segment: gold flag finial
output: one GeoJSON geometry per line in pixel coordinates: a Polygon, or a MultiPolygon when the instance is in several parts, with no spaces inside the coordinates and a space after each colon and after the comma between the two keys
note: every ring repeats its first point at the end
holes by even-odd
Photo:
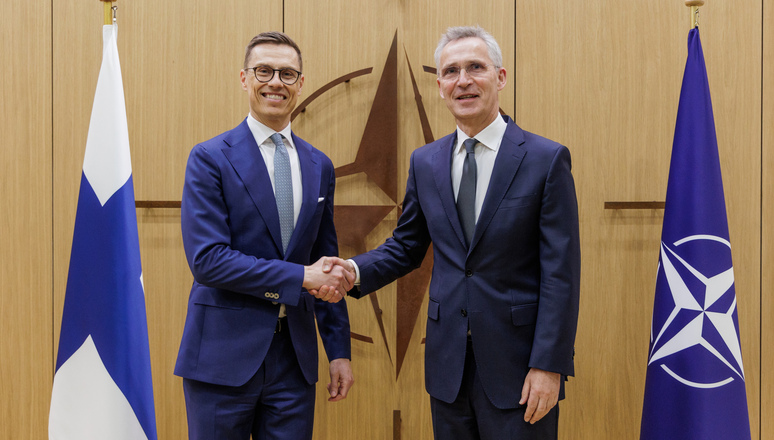
{"type": "Polygon", "coordinates": [[[685,5],[691,7],[691,28],[697,28],[699,25],[698,21],[699,19],[699,7],[704,5],[705,1],[703,0],[685,0],[685,5]]]}
{"type": "Polygon", "coordinates": [[[113,4],[115,0],[100,0],[104,5],[104,25],[110,25],[114,23],[115,17],[114,13],[113,4]]]}

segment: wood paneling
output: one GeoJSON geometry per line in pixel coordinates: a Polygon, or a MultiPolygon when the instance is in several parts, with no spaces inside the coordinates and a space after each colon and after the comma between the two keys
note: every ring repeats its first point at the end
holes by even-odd
{"type": "Polygon", "coordinates": [[[0,284],[0,332],[3,336],[0,355],[0,438],[42,438],[46,437],[50,395],[53,375],[51,279],[52,275],[51,250],[51,80],[57,73],[51,62],[51,1],[37,2],[3,2],[0,6],[0,58],[4,67],[0,87],[0,132],[3,136],[3,156],[0,172],[1,187],[0,200],[4,213],[0,218],[0,284]]]}
{"type": "Polygon", "coordinates": [[[517,68],[516,117],[522,127],[561,142],[571,149],[580,210],[582,262],[581,306],[576,349],[576,378],[569,381],[560,424],[561,435],[579,439],[596,438],[603,432],[606,438],[637,438],[643,390],[662,211],[651,210],[637,211],[603,210],[604,201],[664,200],[677,101],[684,62],[684,30],[680,28],[681,5],[652,2],[628,5],[626,15],[633,17],[663,17],[663,20],[619,20],[622,10],[612,2],[572,3],[551,11],[538,1],[517,2],[517,68]]]}
{"type": "Polygon", "coordinates": [[[180,209],[143,209],[137,211],[138,218],[148,321],[149,340],[151,355],[158,439],[181,439],[186,437],[187,430],[185,406],[181,378],[172,376],[185,320],[188,296],[193,279],[191,275],[184,255],[180,230],[180,209]]]}
{"type": "Polygon", "coordinates": [[[762,122],[762,185],[761,260],[761,305],[760,309],[761,323],[760,342],[761,388],[760,439],[774,438],[774,374],[770,367],[774,362],[774,270],[774,232],[771,227],[774,222],[774,1],[763,0],[763,48],[762,55],[763,61],[762,122]]]}
{"type": "MultiPolygon", "coordinates": [[[[604,202],[664,200],[678,98],[685,64],[689,10],[682,2],[670,1],[631,3],[623,11],[618,3],[605,1],[564,3],[561,8],[549,8],[538,0],[517,1],[516,50],[517,58],[516,119],[523,127],[568,145],[572,153],[580,210],[583,261],[580,318],[576,358],[577,378],[569,382],[567,402],[563,404],[561,427],[563,437],[578,439],[638,437],[661,225],[663,210],[603,210],[604,202]]],[[[760,69],[760,1],[738,3],[710,2],[701,10],[702,37],[713,98],[731,232],[751,422],[754,427],[758,424],[759,336],[758,256],[760,237],[759,197],[760,69]]]]}
{"type": "Polygon", "coordinates": [[[762,242],[761,192],[762,74],[762,0],[708,2],[701,10],[702,38],[711,91],[725,192],[733,259],[741,341],[752,439],[767,439],[759,436],[761,407],[760,394],[762,366],[761,361],[761,246],[762,242]]]}

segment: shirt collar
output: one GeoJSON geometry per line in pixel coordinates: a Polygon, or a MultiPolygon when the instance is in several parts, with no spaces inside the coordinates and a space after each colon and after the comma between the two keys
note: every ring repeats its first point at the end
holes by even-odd
{"type": "MultiPolygon", "coordinates": [[[[475,134],[475,139],[480,143],[491,150],[497,152],[507,127],[507,124],[503,118],[498,115],[493,122],[476,135],[475,134]]],[[[469,138],[458,126],[457,128],[457,142],[455,151],[458,153],[464,150],[463,142],[469,138]]]]}
{"type": "MultiPolygon", "coordinates": [[[[256,119],[250,114],[247,115],[247,123],[250,130],[254,137],[256,142],[259,146],[266,142],[275,132],[274,130],[268,127],[256,119]]],[[[289,123],[284,129],[278,132],[284,137],[286,147],[295,148],[292,138],[291,131],[291,124],[289,123]]]]}

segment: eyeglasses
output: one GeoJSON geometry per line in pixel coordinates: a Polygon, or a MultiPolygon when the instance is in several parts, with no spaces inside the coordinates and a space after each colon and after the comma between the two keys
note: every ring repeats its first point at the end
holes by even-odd
{"type": "Polygon", "coordinates": [[[473,62],[462,68],[458,66],[448,66],[441,71],[440,78],[446,81],[453,81],[458,79],[460,74],[461,70],[465,70],[467,75],[473,77],[481,77],[485,75],[490,65],[477,63],[473,62]]]}
{"type": "Polygon", "coordinates": [[[287,85],[292,85],[296,83],[301,76],[301,72],[291,68],[285,68],[275,69],[269,66],[260,65],[258,66],[245,69],[246,70],[253,70],[256,80],[263,83],[267,83],[272,80],[276,72],[279,72],[279,78],[281,82],[287,85]]]}

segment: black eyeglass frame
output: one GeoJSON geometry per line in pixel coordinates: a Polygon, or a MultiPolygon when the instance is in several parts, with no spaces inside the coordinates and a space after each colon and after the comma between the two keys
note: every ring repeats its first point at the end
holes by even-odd
{"type": "Polygon", "coordinates": [[[292,85],[298,82],[303,73],[299,71],[292,68],[287,67],[276,69],[269,66],[263,65],[258,65],[258,66],[247,68],[243,70],[252,70],[256,80],[262,83],[269,83],[279,71],[279,78],[282,83],[288,85],[292,85]],[[270,70],[272,70],[272,74],[267,80],[263,80],[259,79],[257,73],[256,69],[260,68],[270,70]],[[294,81],[289,83],[283,79],[282,72],[284,71],[290,71],[295,72],[296,76],[294,81]]]}

